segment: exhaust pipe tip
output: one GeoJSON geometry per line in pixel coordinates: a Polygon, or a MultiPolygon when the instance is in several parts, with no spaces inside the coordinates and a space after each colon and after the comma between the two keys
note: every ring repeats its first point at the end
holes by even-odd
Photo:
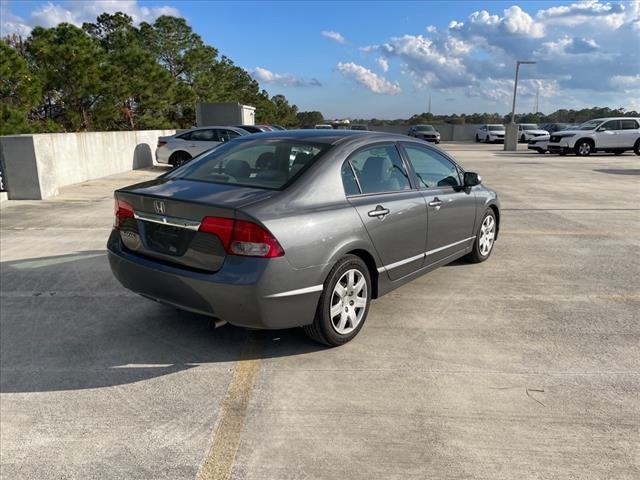
{"type": "Polygon", "coordinates": [[[213,318],[211,321],[211,324],[212,328],[216,329],[221,327],[227,324],[228,322],[225,321],[217,318],[213,318]]]}

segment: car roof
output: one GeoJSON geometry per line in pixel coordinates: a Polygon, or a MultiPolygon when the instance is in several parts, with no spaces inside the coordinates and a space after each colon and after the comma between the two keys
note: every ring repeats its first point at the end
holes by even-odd
{"type": "Polygon", "coordinates": [[[588,120],[582,123],[585,123],[593,121],[599,121],[618,120],[625,120],[627,119],[640,120],[638,117],[605,117],[601,118],[598,118],[590,120],[588,120]]]}
{"type": "Polygon", "coordinates": [[[297,130],[273,131],[256,134],[234,140],[235,141],[254,141],[259,139],[280,140],[291,140],[306,141],[318,143],[335,144],[343,140],[356,139],[364,139],[368,137],[375,139],[386,138],[401,139],[405,140],[408,138],[404,135],[394,134],[390,133],[361,130],[342,130],[301,129],[297,130]]]}

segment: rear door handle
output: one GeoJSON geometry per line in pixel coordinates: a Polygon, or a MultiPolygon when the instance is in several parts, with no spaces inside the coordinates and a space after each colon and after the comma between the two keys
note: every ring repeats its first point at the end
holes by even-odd
{"type": "Polygon", "coordinates": [[[385,208],[380,205],[379,205],[373,210],[368,212],[368,216],[373,217],[383,218],[385,216],[390,213],[390,210],[385,208]]]}

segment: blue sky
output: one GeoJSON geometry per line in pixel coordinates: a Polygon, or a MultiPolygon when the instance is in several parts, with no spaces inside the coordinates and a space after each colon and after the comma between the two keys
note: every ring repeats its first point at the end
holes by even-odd
{"type": "Polygon", "coordinates": [[[282,93],[302,110],[319,110],[329,117],[399,118],[425,111],[431,94],[433,113],[507,112],[510,108],[515,59],[532,58],[538,65],[523,67],[517,111],[532,111],[537,90],[540,94],[540,111],[550,112],[560,108],[607,106],[640,110],[640,2],[485,1],[433,2],[275,2],[137,1],[133,0],[77,2],[63,1],[2,1],[2,31],[26,34],[35,25],[50,26],[63,20],[78,24],[95,18],[101,11],[125,11],[137,21],[151,21],[160,14],[182,15],[199,35],[253,75],[271,94],[282,93]]]}

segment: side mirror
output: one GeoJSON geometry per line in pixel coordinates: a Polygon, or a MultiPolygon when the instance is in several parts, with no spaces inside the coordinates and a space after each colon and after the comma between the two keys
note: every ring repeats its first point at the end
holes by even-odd
{"type": "Polygon", "coordinates": [[[480,176],[477,173],[473,172],[464,172],[463,183],[465,188],[470,187],[472,187],[481,184],[482,180],[480,176]]]}
{"type": "Polygon", "coordinates": [[[599,132],[603,132],[607,130],[606,129],[602,127],[599,128],[595,131],[599,132]]]}

